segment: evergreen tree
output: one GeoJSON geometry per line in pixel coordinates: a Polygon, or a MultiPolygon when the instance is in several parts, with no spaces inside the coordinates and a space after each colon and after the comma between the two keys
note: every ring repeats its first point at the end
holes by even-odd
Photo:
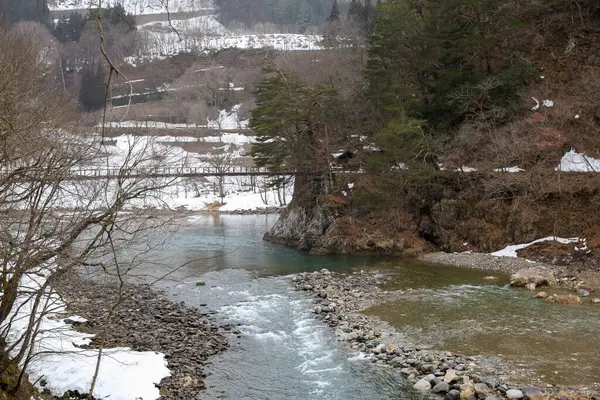
{"type": "Polygon", "coordinates": [[[330,14],[328,18],[327,17],[327,22],[339,22],[340,18],[340,13],[338,4],[337,0],[334,0],[332,6],[330,14]]]}
{"type": "Polygon", "coordinates": [[[339,8],[337,0],[334,0],[330,14],[325,23],[323,30],[324,44],[331,47],[336,45],[337,43],[338,32],[340,28],[340,15],[339,8]]]}
{"type": "Polygon", "coordinates": [[[251,154],[258,166],[278,170],[285,166],[296,170],[313,171],[324,160],[328,160],[328,155],[324,155],[321,141],[322,137],[323,124],[329,120],[329,113],[334,109],[337,98],[336,92],[325,86],[310,87],[293,76],[286,75],[273,67],[266,67],[263,71],[267,76],[259,82],[255,91],[256,101],[256,106],[251,113],[250,126],[256,134],[256,142],[252,148],[251,154]]]}
{"type": "Polygon", "coordinates": [[[85,111],[92,111],[100,109],[104,107],[106,98],[107,73],[101,62],[95,67],[88,64],[83,68],[80,89],[80,94],[79,96],[82,107],[85,111]]]}
{"type": "Polygon", "coordinates": [[[0,0],[0,19],[5,27],[9,27],[18,22],[23,21],[35,21],[47,26],[49,25],[49,10],[46,0],[0,0]]]}
{"type": "Polygon", "coordinates": [[[349,22],[355,23],[355,22],[359,23],[363,24],[362,23],[364,16],[364,8],[360,0],[351,0],[349,5],[348,14],[347,18],[349,22]]]}
{"type": "Polygon", "coordinates": [[[497,0],[425,0],[417,4],[403,0],[390,0],[381,4],[379,16],[376,20],[367,70],[370,86],[370,96],[383,121],[388,121],[404,113],[411,117],[427,120],[432,128],[448,130],[468,119],[475,119],[489,123],[503,122],[515,107],[519,92],[533,72],[532,65],[519,56],[517,48],[508,48],[502,45],[510,35],[514,17],[510,8],[499,5],[497,0]]]}

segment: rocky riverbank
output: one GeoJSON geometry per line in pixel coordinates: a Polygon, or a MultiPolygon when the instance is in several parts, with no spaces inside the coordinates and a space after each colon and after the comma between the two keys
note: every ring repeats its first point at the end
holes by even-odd
{"type": "Polygon", "coordinates": [[[121,296],[117,285],[112,283],[102,283],[83,279],[75,275],[61,280],[55,288],[67,303],[69,313],[79,315],[88,320],[83,324],[74,323],[75,328],[83,332],[97,334],[89,347],[96,348],[102,343],[106,347],[128,347],[140,351],[156,351],[164,354],[172,375],[164,379],[159,384],[161,399],[186,400],[196,397],[199,391],[205,388],[203,380],[206,376],[204,369],[208,358],[226,349],[228,344],[209,314],[195,308],[188,308],[182,303],[176,303],[170,300],[163,294],[143,285],[126,285],[121,296]],[[119,296],[121,300],[109,319],[107,317],[115,304],[119,301],[119,296]]]}
{"type": "Polygon", "coordinates": [[[390,292],[382,291],[377,287],[389,279],[381,273],[361,272],[350,274],[338,274],[323,270],[319,272],[295,274],[292,279],[297,289],[305,292],[314,299],[315,306],[312,312],[334,329],[338,339],[347,343],[350,348],[359,351],[372,362],[395,369],[410,382],[416,390],[442,396],[447,400],[469,399],[474,400],[507,398],[512,399],[530,398],[551,399],[589,398],[597,399],[589,393],[554,387],[536,387],[509,382],[508,366],[480,357],[470,357],[449,352],[433,350],[407,341],[401,334],[375,317],[360,314],[360,311],[379,303],[392,300],[401,296],[402,292],[390,292]]]}
{"type": "MultiPolygon", "coordinates": [[[[535,262],[523,258],[513,257],[503,257],[493,256],[489,254],[465,252],[463,253],[450,253],[436,252],[422,255],[419,259],[425,262],[442,265],[481,269],[505,273],[514,276],[527,271],[541,271],[542,274],[548,275],[552,275],[553,279],[545,282],[549,286],[569,289],[576,293],[580,292],[580,288],[584,288],[587,293],[586,298],[590,293],[600,289],[600,271],[566,265],[549,264],[541,262],[535,262]]],[[[535,284],[531,289],[532,290],[537,289],[535,284]]],[[[525,287],[528,285],[525,284],[521,285],[515,285],[525,287]]]]}

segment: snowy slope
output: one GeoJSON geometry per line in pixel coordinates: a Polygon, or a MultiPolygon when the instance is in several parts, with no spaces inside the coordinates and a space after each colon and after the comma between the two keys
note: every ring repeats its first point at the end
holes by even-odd
{"type": "Polygon", "coordinates": [[[230,48],[248,49],[269,48],[285,51],[317,50],[321,48],[320,43],[323,38],[319,35],[283,34],[251,35],[227,36],[203,35],[205,34],[193,35],[183,34],[180,38],[174,31],[162,31],[158,32],[153,30],[139,33],[146,36],[143,40],[137,57],[131,57],[126,60],[134,66],[138,61],[151,60],[157,58],[164,58],[184,52],[194,52],[199,53],[214,50],[230,48]]]}
{"type": "Polygon", "coordinates": [[[217,35],[228,35],[229,31],[220,23],[216,19],[214,15],[206,15],[202,16],[180,20],[165,21],[159,21],[138,25],[138,29],[141,31],[150,31],[177,34],[172,30],[174,29],[181,35],[192,35],[196,34],[217,35]]]}
{"type": "MultiPolygon", "coordinates": [[[[119,2],[125,8],[127,12],[137,15],[165,13],[167,1],[163,0],[102,0],[102,7],[113,6],[119,2]]],[[[208,9],[212,8],[211,0],[169,0],[169,13],[197,11],[203,9],[208,9]]],[[[65,10],[84,9],[92,7],[98,7],[99,0],[50,0],[48,5],[50,10],[65,10]]]]}

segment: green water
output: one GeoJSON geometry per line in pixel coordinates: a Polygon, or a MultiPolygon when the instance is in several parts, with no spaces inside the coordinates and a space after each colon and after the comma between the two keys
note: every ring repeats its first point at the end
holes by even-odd
{"type": "Polygon", "coordinates": [[[378,306],[366,311],[383,319],[405,334],[408,339],[440,349],[475,355],[497,356],[506,362],[515,379],[534,376],[546,383],[572,385],[597,386],[600,381],[600,353],[597,346],[598,334],[600,330],[600,306],[588,303],[580,306],[572,306],[546,303],[533,297],[534,293],[508,287],[508,277],[501,274],[478,270],[429,265],[420,263],[393,263],[385,265],[393,274],[393,279],[385,288],[389,290],[402,290],[403,294],[400,300],[378,306]],[[497,279],[485,279],[491,276],[497,279]]]}
{"type": "Polygon", "coordinates": [[[178,225],[166,242],[147,255],[140,274],[161,277],[166,271],[173,271],[160,285],[177,299],[193,305],[206,304],[226,323],[241,324],[246,331],[239,343],[231,342],[235,350],[223,353],[209,370],[213,375],[207,380],[216,388],[227,388],[226,393],[217,394],[214,398],[317,399],[408,398],[410,391],[360,363],[347,362],[343,345],[335,341],[328,327],[315,321],[311,311],[312,304],[301,292],[295,292],[288,275],[296,272],[328,269],[341,272],[356,269],[385,270],[393,276],[383,289],[401,291],[400,300],[366,310],[395,326],[410,342],[469,355],[485,355],[505,362],[514,378],[536,376],[544,383],[593,386],[600,381],[600,355],[596,344],[600,330],[600,305],[568,306],[548,303],[532,298],[534,293],[508,287],[508,277],[496,272],[431,265],[403,260],[350,257],[314,257],[302,252],[264,242],[261,236],[276,222],[277,216],[262,216],[223,216],[219,218],[200,216],[178,225]],[[200,279],[207,285],[195,286],[200,279]],[[350,386],[339,382],[354,382],[350,386]]]}

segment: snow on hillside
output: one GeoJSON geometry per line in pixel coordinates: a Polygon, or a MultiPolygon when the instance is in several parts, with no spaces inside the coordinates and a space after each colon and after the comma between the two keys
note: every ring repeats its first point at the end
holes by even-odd
{"type": "Polygon", "coordinates": [[[139,32],[145,36],[137,58],[129,58],[128,62],[133,65],[139,60],[148,60],[156,58],[163,58],[184,52],[193,52],[198,53],[228,48],[250,49],[269,48],[286,51],[317,50],[321,49],[322,36],[318,35],[286,34],[247,35],[233,36],[222,36],[206,35],[202,33],[192,34],[180,34],[181,38],[173,31],[147,31],[139,32]]]}
{"type": "MultiPolygon", "coordinates": [[[[163,0],[102,0],[102,6],[105,7],[113,6],[119,3],[124,7],[126,11],[134,15],[157,14],[167,13],[166,6],[167,2],[163,0]]],[[[212,9],[212,2],[205,0],[170,0],[168,3],[169,13],[182,12],[190,12],[208,9],[212,9]]],[[[59,11],[67,10],[84,9],[98,7],[99,0],[49,0],[48,5],[50,10],[55,10],[59,11]]]]}
{"type": "Polygon", "coordinates": [[[159,34],[160,32],[174,34],[177,36],[177,34],[188,36],[192,36],[196,34],[213,35],[229,35],[229,31],[219,22],[216,19],[214,15],[205,15],[201,16],[185,19],[168,21],[157,21],[138,25],[139,31],[152,31],[159,34]]]}
{"type": "Polygon", "coordinates": [[[600,172],[600,159],[596,159],[588,156],[584,153],[578,153],[573,149],[572,149],[564,155],[561,160],[558,167],[555,168],[556,171],[567,172],[600,172]]]}

